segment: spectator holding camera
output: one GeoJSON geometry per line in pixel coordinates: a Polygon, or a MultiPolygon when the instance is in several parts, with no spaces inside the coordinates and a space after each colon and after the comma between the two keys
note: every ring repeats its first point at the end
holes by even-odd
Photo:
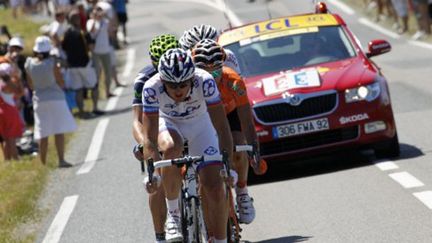
{"type": "Polygon", "coordinates": [[[27,59],[25,66],[28,78],[29,84],[35,92],[33,98],[35,123],[34,130],[34,138],[39,141],[39,148],[41,163],[46,164],[47,151],[48,147],[48,137],[55,134],[55,142],[59,163],[59,167],[70,167],[71,165],[64,160],[64,148],[65,144],[64,137],[64,133],[75,131],[77,127],[74,119],[68,107],[65,99],[65,95],[63,91],[64,82],[59,68],[56,63],[55,59],[50,56],[51,46],[49,37],[45,36],[40,36],[36,38],[34,48],[33,46],[34,57],[27,59]]]}

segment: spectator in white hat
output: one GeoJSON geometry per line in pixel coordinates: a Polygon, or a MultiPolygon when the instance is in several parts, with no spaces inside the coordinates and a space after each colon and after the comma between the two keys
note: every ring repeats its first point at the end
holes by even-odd
{"type": "Polygon", "coordinates": [[[27,59],[25,66],[30,86],[34,91],[33,101],[34,103],[34,117],[35,119],[34,134],[35,139],[39,141],[40,158],[43,164],[46,164],[46,160],[48,145],[48,137],[55,134],[55,142],[59,163],[59,167],[70,167],[71,165],[64,160],[64,133],[75,131],[77,127],[73,117],[67,105],[63,90],[64,82],[58,66],[57,66],[54,58],[50,57],[51,45],[49,37],[45,36],[40,36],[36,38],[34,48],[33,46],[34,57],[27,59]]]}

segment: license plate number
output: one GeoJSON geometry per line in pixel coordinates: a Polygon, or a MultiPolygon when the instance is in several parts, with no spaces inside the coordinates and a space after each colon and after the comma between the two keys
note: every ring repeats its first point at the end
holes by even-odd
{"type": "Polygon", "coordinates": [[[279,126],[273,128],[273,137],[275,138],[279,138],[297,135],[315,132],[317,131],[328,130],[329,128],[328,118],[321,118],[319,119],[313,120],[295,123],[279,126]]]}

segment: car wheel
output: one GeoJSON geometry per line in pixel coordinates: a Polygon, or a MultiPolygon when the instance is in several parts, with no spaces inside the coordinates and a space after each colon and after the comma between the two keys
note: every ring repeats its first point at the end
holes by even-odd
{"type": "Polygon", "coordinates": [[[388,141],[385,145],[379,148],[375,148],[374,150],[375,154],[376,157],[380,159],[385,158],[392,158],[399,157],[400,153],[400,149],[398,137],[397,132],[394,137],[388,141]]]}

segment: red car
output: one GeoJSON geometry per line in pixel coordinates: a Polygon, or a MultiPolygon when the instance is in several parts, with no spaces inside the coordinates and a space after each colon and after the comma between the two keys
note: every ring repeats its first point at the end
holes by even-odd
{"type": "Polygon", "coordinates": [[[364,53],[359,43],[342,18],[338,14],[316,13],[283,17],[245,25],[223,32],[218,40],[221,45],[235,53],[248,89],[248,94],[253,110],[257,132],[260,138],[262,157],[269,159],[291,158],[295,155],[306,155],[348,148],[373,148],[377,157],[397,157],[400,152],[396,128],[387,81],[378,67],[370,58],[391,51],[391,46],[386,40],[374,40],[369,42],[368,51],[364,53]]]}

